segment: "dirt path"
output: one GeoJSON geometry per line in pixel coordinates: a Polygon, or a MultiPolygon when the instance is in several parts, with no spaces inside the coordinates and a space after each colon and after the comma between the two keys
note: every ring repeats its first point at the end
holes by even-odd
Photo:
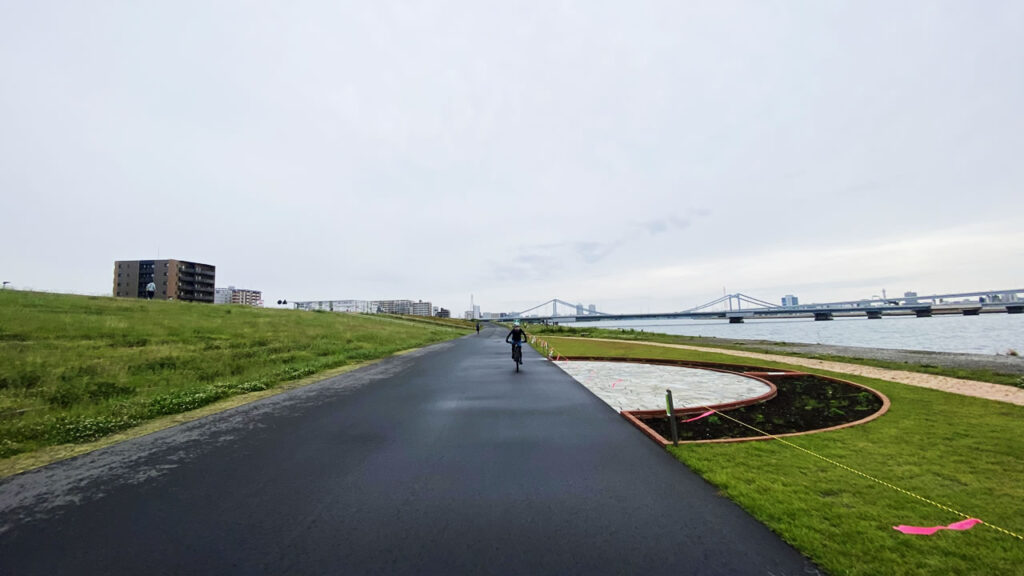
{"type": "MultiPolygon", "coordinates": [[[[780,355],[684,345],[649,342],[634,342],[640,344],[726,354],[735,356],[780,362],[812,368],[891,381],[916,386],[935,389],[958,394],[1005,402],[1024,406],[1024,389],[1009,386],[906,371],[894,370],[861,365],[780,355]]],[[[600,340],[612,342],[623,342],[619,340],[590,338],[585,340],[600,340]]]]}

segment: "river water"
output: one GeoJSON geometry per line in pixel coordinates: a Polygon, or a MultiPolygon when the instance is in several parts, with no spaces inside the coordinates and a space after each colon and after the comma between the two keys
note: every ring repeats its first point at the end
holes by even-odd
{"type": "Polygon", "coordinates": [[[789,342],[877,348],[982,354],[1006,354],[1012,350],[1024,355],[1024,314],[989,313],[977,316],[939,315],[928,318],[904,316],[870,320],[866,318],[837,318],[831,321],[815,321],[811,319],[775,319],[747,320],[741,324],[729,324],[727,320],[695,320],[691,319],[669,320],[612,321],[562,323],[567,326],[630,329],[680,335],[789,342]]]}

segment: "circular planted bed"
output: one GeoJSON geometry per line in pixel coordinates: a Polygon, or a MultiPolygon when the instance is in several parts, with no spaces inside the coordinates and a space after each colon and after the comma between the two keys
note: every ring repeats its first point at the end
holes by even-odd
{"type": "Polygon", "coordinates": [[[860,424],[878,417],[888,409],[889,401],[884,395],[864,386],[820,375],[747,366],[663,360],[608,358],[572,358],[557,364],[564,370],[622,413],[627,419],[655,440],[664,444],[671,443],[670,421],[664,407],[666,387],[672,390],[680,442],[732,442],[831,430],[860,424]],[[637,402],[634,398],[644,398],[645,405],[637,402]]]}
{"type": "Polygon", "coordinates": [[[585,359],[557,363],[562,369],[618,411],[665,411],[665,389],[671,390],[675,407],[680,409],[700,407],[710,405],[731,407],[762,402],[776,396],[776,386],[768,380],[728,370],[660,363],[627,361],[617,362],[585,359]]]}

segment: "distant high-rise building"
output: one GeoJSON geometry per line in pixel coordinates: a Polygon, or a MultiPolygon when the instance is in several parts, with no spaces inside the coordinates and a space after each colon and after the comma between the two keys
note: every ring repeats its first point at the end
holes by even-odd
{"type": "Polygon", "coordinates": [[[348,300],[314,301],[310,301],[292,302],[297,310],[316,311],[347,312],[350,313],[371,313],[376,311],[376,308],[371,309],[371,302],[367,301],[346,299],[348,300]]]}
{"type": "Polygon", "coordinates": [[[408,315],[412,314],[413,301],[409,300],[381,300],[379,301],[374,301],[370,304],[376,312],[387,314],[408,315]]]}
{"type": "Polygon", "coordinates": [[[597,313],[596,306],[597,305],[591,304],[588,306],[588,310],[589,314],[595,314],[597,313]]]}
{"type": "Polygon", "coordinates": [[[215,288],[214,304],[231,304],[231,298],[233,287],[227,288],[215,288]]]}
{"type": "Polygon", "coordinates": [[[231,303],[257,307],[262,306],[263,301],[261,291],[246,289],[234,289],[233,287],[231,297],[231,303]]]}
{"type": "Polygon", "coordinates": [[[481,314],[481,310],[479,305],[473,305],[473,311],[472,309],[473,319],[478,319],[482,318],[481,314]]]}
{"type": "Polygon", "coordinates": [[[576,307],[576,316],[580,316],[584,315],[584,306],[581,304],[577,304],[576,307]]]}
{"type": "Polygon", "coordinates": [[[430,316],[434,315],[436,310],[431,302],[404,300],[384,300],[370,301],[349,299],[348,300],[309,301],[294,302],[296,309],[311,311],[324,311],[357,313],[409,315],[430,316]]]}
{"type": "Polygon", "coordinates": [[[450,318],[451,314],[450,310],[440,307],[435,314],[436,317],[445,318],[450,318]]]}
{"type": "Polygon", "coordinates": [[[906,300],[906,304],[918,304],[918,292],[908,291],[903,294],[906,300]]]}
{"type": "Polygon", "coordinates": [[[214,304],[238,304],[259,307],[263,304],[261,291],[243,289],[239,289],[233,286],[225,288],[215,288],[214,304]]]}
{"type": "Polygon", "coordinates": [[[113,292],[114,297],[135,298],[148,298],[147,287],[151,282],[155,289],[153,295],[155,299],[192,301],[213,303],[215,299],[215,266],[192,262],[170,259],[158,260],[114,261],[113,292]]]}
{"type": "Polygon", "coordinates": [[[1008,291],[1006,292],[998,292],[990,293],[980,298],[980,302],[1003,303],[1014,303],[1020,300],[1015,292],[1008,291]]]}
{"type": "Polygon", "coordinates": [[[793,295],[787,295],[782,298],[782,306],[790,307],[799,305],[799,300],[797,296],[793,295]]]}

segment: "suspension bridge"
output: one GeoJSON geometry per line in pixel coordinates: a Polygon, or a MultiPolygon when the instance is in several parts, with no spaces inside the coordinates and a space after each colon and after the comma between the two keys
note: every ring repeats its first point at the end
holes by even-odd
{"type": "Polygon", "coordinates": [[[871,319],[878,319],[884,316],[909,315],[928,318],[934,314],[959,314],[971,316],[986,312],[1024,313],[1024,289],[1009,289],[919,296],[911,292],[901,297],[874,297],[867,299],[798,305],[778,305],[741,293],[727,294],[701,305],[681,311],[654,313],[611,314],[599,311],[592,305],[586,307],[555,298],[522,311],[516,315],[523,321],[534,323],[562,323],[625,320],[687,319],[726,319],[732,323],[742,323],[745,319],[768,318],[813,318],[817,320],[831,320],[836,317],[866,316],[871,319]]]}

